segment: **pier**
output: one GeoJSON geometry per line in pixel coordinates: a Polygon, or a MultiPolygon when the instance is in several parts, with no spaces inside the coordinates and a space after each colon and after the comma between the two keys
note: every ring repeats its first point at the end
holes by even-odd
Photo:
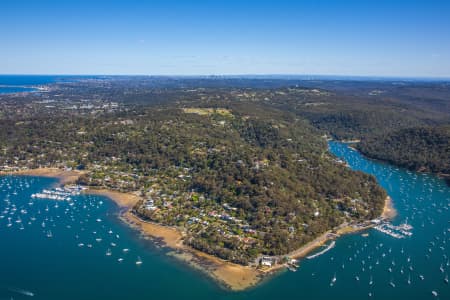
{"type": "Polygon", "coordinates": [[[383,222],[373,228],[376,230],[383,233],[395,238],[399,239],[412,236],[412,232],[410,231],[414,228],[412,226],[406,223],[401,224],[397,226],[394,225],[388,222],[383,222]]]}

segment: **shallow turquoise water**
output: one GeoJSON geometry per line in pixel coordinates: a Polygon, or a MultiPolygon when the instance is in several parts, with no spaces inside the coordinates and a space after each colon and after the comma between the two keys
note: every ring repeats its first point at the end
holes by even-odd
{"type": "Polygon", "coordinates": [[[368,299],[371,292],[373,299],[390,299],[397,297],[408,299],[433,299],[432,290],[437,291],[439,299],[450,299],[450,286],[444,282],[444,276],[450,272],[449,259],[449,222],[450,188],[441,180],[431,175],[420,175],[366,159],[343,144],[330,143],[330,150],[347,160],[352,168],[374,174],[392,197],[399,214],[393,223],[407,222],[414,226],[412,238],[396,239],[373,230],[369,230],[369,237],[363,237],[359,234],[349,235],[337,240],[336,247],[315,259],[302,261],[298,272],[282,272],[257,287],[244,292],[230,292],[223,289],[205,276],[166,255],[165,250],[155,247],[154,243],[144,240],[117,219],[118,208],[105,197],[83,195],[74,197],[73,206],[66,202],[58,202],[58,208],[53,201],[35,200],[29,206],[31,194],[56,184],[55,180],[35,177],[0,177],[0,215],[4,216],[0,221],[0,299],[128,299],[281,299],[328,299],[332,297],[351,299],[368,299]],[[78,243],[92,243],[93,247],[78,247],[78,243]],[[144,263],[137,267],[135,263],[139,255],[144,263]],[[335,273],[337,279],[334,286],[330,286],[330,282],[335,273]],[[34,297],[24,295],[24,291],[34,292],[34,297]],[[111,256],[105,256],[108,248],[113,252],[111,256]],[[46,235],[49,229],[53,235],[50,239],[46,235]],[[129,253],[123,253],[122,248],[130,248],[129,253]],[[20,218],[24,229],[16,221],[20,218]],[[120,257],[125,260],[121,263],[116,260],[120,257]],[[411,279],[411,284],[406,283],[409,275],[411,279]],[[7,227],[9,216],[12,225],[7,227]],[[371,278],[374,284],[368,285],[371,278]]]}

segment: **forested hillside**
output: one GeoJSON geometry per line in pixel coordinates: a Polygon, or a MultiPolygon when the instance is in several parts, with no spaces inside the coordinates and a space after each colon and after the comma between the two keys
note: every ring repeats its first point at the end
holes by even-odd
{"type": "Polygon", "coordinates": [[[386,194],[372,176],[350,170],[328,152],[326,141],[308,122],[288,113],[249,102],[229,103],[226,108],[218,108],[219,102],[210,102],[200,107],[182,105],[159,107],[128,106],[122,110],[110,113],[76,115],[62,112],[49,118],[45,113],[24,117],[17,116],[0,120],[0,146],[3,151],[0,161],[0,165],[12,168],[60,167],[84,169],[87,173],[78,181],[83,184],[127,192],[139,192],[143,199],[135,208],[135,213],[142,217],[164,225],[175,226],[186,232],[185,242],[195,248],[241,264],[248,264],[261,254],[278,255],[288,253],[328,230],[345,222],[357,222],[377,217],[381,212],[386,194]]]}
{"type": "Polygon", "coordinates": [[[241,264],[251,263],[259,255],[281,255],[297,248],[326,231],[344,222],[358,222],[376,217],[381,213],[386,194],[372,176],[352,171],[328,152],[325,136],[340,139],[362,139],[359,148],[364,154],[415,170],[448,173],[448,124],[449,106],[446,97],[450,87],[446,84],[378,82],[304,82],[292,80],[203,78],[199,79],[136,77],[118,77],[87,80],[52,85],[47,92],[24,95],[0,96],[0,167],[5,170],[45,167],[76,168],[86,170],[79,182],[91,186],[141,194],[142,200],[133,211],[142,218],[165,225],[176,227],[185,232],[185,243],[195,248],[241,264]]]}
{"type": "Polygon", "coordinates": [[[357,146],[358,150],[370,157],[386,161],[407,168],[411,170],[437,173],[450,174],[450,126],[441,126],[439,127],[415,127],[392,132],[386,135],[368,137],[362,140],[357,146]]]}

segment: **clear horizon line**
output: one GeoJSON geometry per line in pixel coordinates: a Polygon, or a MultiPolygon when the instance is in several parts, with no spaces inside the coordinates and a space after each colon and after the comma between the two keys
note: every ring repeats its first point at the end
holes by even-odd
{"type": "Polygon", "coordinates": [[[438,76],[419,76],[411,75],[406,76],[398,75],[354,75],[332,74],[311,74],[303,73],[305,74],[297,73],[241,73],[209,74],[141,74],[135,73],[123,74],[117,73],[113,74],[89,73],[19,73],[0,73],[0,76],[105,76],[118,77],[122,76],[135,77],[193,77],[191,78],[200,77],[265,77],[316,77],[329,78],[333,77],[338,78],[350,78],[373,79],[396,79],[419,80],[450,80],[450,75],[438,76]]]}

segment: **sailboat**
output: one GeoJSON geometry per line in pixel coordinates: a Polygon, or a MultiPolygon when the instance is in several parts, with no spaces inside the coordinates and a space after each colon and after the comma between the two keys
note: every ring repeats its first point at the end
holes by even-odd
{"type": "Polygon", "coordinates": [[[141,265],[143,263],[140,257],[138,255],[138,258],[136,262],[136,265],[141,265]]]}
{"type": "Polygon", "coordinates": [[[411,278],[409,273],[408,278],[407,282],[409,286],[411,283],[411,278]]]}
{"type": "Polygon", "coordinates": [[[337,279],[336,277],[336,273],[334,273],[334,275],[330,283],[330,286],[333,286],[337,279]]]}
{"type": "Polygon", "coordinates": [[[373,280],[372,276],[370,276],[369,285],[372,285],[373,284],[373,280]]]}

